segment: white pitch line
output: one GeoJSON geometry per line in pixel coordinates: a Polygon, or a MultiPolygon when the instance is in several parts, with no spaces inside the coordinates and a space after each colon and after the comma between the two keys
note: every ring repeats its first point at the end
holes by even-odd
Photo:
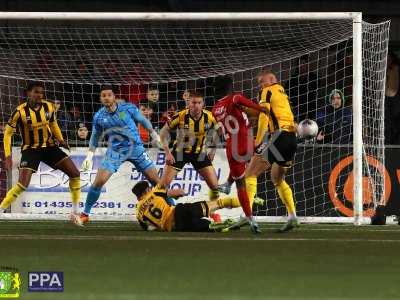
{"type": "Polygon", "coordinates": [[[285,238],[263,237],[224,237],[219,234],[219,236],[211,237],[187,237],[171,236],[167,234],[164,236],[150,236],[152,235],[144,236],[119,236],[97,235],[93,236],[87,235],[72,236],[68,235],[0,235],[0,239],[17,240],[19,239],[24,240],[93,240],[102,240],[125,241],[134,240],[157,241],[171,240],[186,241],[313,241],[336,242],[367,242],[400,243],[400,239],[349,239],[331,238],[333,239],[325,238],[285,238]]]}

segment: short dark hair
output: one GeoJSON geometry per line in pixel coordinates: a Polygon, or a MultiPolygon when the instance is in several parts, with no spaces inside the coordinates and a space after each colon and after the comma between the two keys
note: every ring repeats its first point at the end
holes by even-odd
{"type": "Polygon", "coordinates": [[[139,107],[142,106],[146,107],[147,108],[155,109],[156,103],[152,102],[147,99],[141,99],[139,102],[139,107]]]}
{"type": "Polygon", "coordinates": [[[190,91],[190,98],[204,98],[204,97],[203,93],[202,93],[198,91],[190,91]]]}
{"type": "Polygon", "coordinates": [[[147,189],[148,189],[150,185],[149,182],[145,181],[138,181],[140,182],[136,183],[132,189],[132,193],[136,195],[137,199],[141,198],[145,193],[147,189]]]}
{"type": "Polygon", "coordinates": [[[105,90],[110,90],[114,92],[112,93],[115,93],[114,89],[112,85],[102,85],[100,89],[100,93],[101,92],[105,90]]]}
{"type": "Polygon", "coordinates": [[[215,78],[214,84],[215,90],[215,98],[218,99],[230,94],[233,92],[233,77],[229,75],[224,75],[226,76],[220,76],[215,78]]]}
{"type": "Polygon", "coordinates": [[[40,87],[44,89],[44,85],[43,82],[37,81],[32,82],[28,83],[26,90],[26,91],[30,91],[34,88],[36,87],[40,87]]]}

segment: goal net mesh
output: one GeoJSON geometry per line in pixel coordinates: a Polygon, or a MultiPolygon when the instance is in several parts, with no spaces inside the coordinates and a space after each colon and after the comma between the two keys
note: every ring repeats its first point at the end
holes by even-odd
{"type": "MultiPolygon", "coordinates": [[[[26,100],[25,87],[32,80],[44,81],[45,87],[45,98],[55,102],[59,122],[64,135],[73,149],[71,155],[77,166],[82,162],[88,143],[93,115],[100,108],[99,93],[101,84],[113,84],[119,100],[135,103],[158,130],[164,125],[168,116],[185,107],[188,93],[194,90],[204,93],[206,108],[210,109],[214,103],[214,77],[231,73],[234,78],[234,89],[252,99],[258,97],[257,72],[267,68],[276,72],[290,99],[297,122],[307,118],[315,120],[319,124],[320,134],[312,141],[299,140],[294,166],[287,175],[287,181],[293,188],[298,215],[308,217],[350,217],[353,213],[352,137],[353,31],[351,20],[266,21],[258,22],[168,22],[80,23],[4,24],[0,26],[0,116],[3,127],[15,106],[26,100]]],[[[384,161],[383,112],[386,59],[389,35],[389,23],[371,24],[363,22],[362,26],[363,62],[363,89],[362,110],[364,154],[363,159],[364,213],[370,215],[384,196],[384,177],[381,165],[384,161]]],[[[69,213],[71,205],[66,177],[42,164],[32,179],[32,183],[27,191],[12,207],[11,212],[26,214],[45,214],[62,215],[69,213]]],[[[133,215],[134,201],[130,189],[141,176],[131,165],[125,163],[104,188],[101,198],[93,211],[95,215],[104,216],[128,217],[133,215]]],[[[254,213],[259,216],[284,216],[286,212],[267,175],[259,177],[258,196],[267,200],[266,206],[255,208],[254,213]]],[[[192,201],[208,197],[205,183],[190,166],[186,167],[174,182],[173,187],[183,187],[188,194],[185,200],[192,201]]],[[[13,141],[14,174],[7,176],[3,170],[1,187],[3,195],[7,185],[17,181],[20,137],[16,134],[13,141]]],[[[217,153],[214,163],[220,182],[224,182],[229,172],[223,147],[217,153]]],[[[102,152],[98,151],[93,172],[82,173],[82,206],[85,200],[87,189],[94,177],[102,152]]],[[[149,148],[149,153],[162,173],[164,156],[161,151],[149,148]]],[[[139,127],[143,142],[147,144],[150,136],[139,127]]]]}

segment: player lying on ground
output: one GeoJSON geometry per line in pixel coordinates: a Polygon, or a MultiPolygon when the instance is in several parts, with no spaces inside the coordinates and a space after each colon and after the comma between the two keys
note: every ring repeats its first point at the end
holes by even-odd
{"type": "Polygon", "coordinates": [[[9,171],[12,167],[11,146],[12,137],[17,127],[22,138],[21,153],[21,160],[19,166],[19,178],[17,184],[10,189],[3,200],[0,205],[0,213],[7,209],[13,201],[25,191],[29,184],[33,173],[37,171],[41,161],[54,169],[58,169],[65,173],[69,178],[69,184],[72,202],[72,210],[73,214],[78,214],[78,205],[80,198],[80,173],[70,158],[59,147],[69,148],[67,143],[64,140],[60,129],[57,123],[54,106],[51,102],[44,100],[44,87],[42,83],[38,82],[34,82],[29,84],[26,90],[27,96],[27,100],[15,109],[8,123],[5,128],[4,137],[5,168],[9,171]]]}
{"type": "Polygon", "coordinates": [[[275,187],[280,198],[287,208],[288,214],[288,222],[279,231],[284,232],[289,231],[299,225],[296,213],[292,190],[286,182],[284,178],[287,171],[293,164],[294,157],[297,147],[296,136],[295,132],[296,130],[294,118],[288,97],[283,87],[278,83],[276,75],[271,71],[262,71],[258,77],[258,82],[260,86],[260,96],[259,103],[266,108],[269,113],[259,115],[258,124],[258,128],[255,145],[255,153],[245,171],[246,183],[246,188],[250,189],[249,197],[256,195],[257,183],[257,177],[268,170],[271,176],[271,180],[275,187]],[[250,192],[254,190],[254,194],[250,192]]]}
{"type": "Polygon", "coordinates": [[[266,112],[266,108],[255,103],[238,93],[233,93],[233,79],[229,76],[217,78],[215,82],[216,93],[224,97],[217,101],[212,110],[214,116],[221,128],[224,132],[226,153],[230,169],[230,173],[229,177],[233,179],[236,183],[238,197],[244,212],[250,223],[252,230],[256,231],[257,226],[252,214],[252,203],[249,199],[253,200],[255,195],[249,197],[246,191],[246,187],[244,175],[247,163],[253,154],[254,142],[251,126],[244,108],[251,108],[261,112],[266,112]]]}
{"type": "MultiPolygon", "coordinates": [[[[165,188],[161,185],[157,185],[153,189],[147,181],[140,181],[133,187],[132,192],[137,196],[136,216],[142,228],[146,230],[173,231],[192,231],[197,232],[220,231],[225,231],[238,228],[232,226],[233,222],[229,220],[219,223],[213,222],[207,219],[211,213],[219,209],[226,208],[239,207],[240,203],[237,199],[228,197],[222,199],[207,201],[203,201],[192,203],[181,203],[176,206],[170,206],[167,202],[167,193],[165,188]]],[[[239,225],[245,225],[244,223],[239,225]]]]}
{"type": "Polygon", "coordinates": [[[108,146],[106,154],[101,163],[101,165],[97,172],[95,179],[88,192],[84,210],[81,215],[72,219],[75,224],[80,225],[88,222],[91,209],[100,196],[101,189],[111,176],[119,169],[120,165],[126,161],[133,163],[138,172],[142,172],[150,182],[154,185],[160,181],[154,164],[145,151],[135,122],[139,122],[146,129],[150,132],[152,138],[156,143],[160,143],[158,135],[153,128],[151,123],[141,114],[136,106],[130,103],[117,103],[112,87],[108,86],[103,86],[100,95],[100,100],[103,106],[94,116],[92,132],[89,144],[89,150],[87,156],[82,165],[82,171],[87,171],[92,169],[93,163],[93,157],[100,138],[103,136],[108,136],[108,146]]]}
{"type": "Polygon", "coordinates": [[[161,140],[166,154],[166,163],[161,180],[162,186],[169,186],[173,179],[183,168],[187,163],[191,163],[196,171],[204,178],[209,188],[209,199],[214,200],[218,198],[218,181],[216,173],[212,163],[215,153],[215,149],[206,154],[206,139],[214,135],[212,134],[216,129],[217,124],[211,112],[204,109],[204,100],[202,95],[196,92],[190,92],[190,98],[189,107],[176,114],[165,124],[160,133],[161,140]],[[176,131],[176,137],[173,141],[173,147],[172,152],[169,148],[170,136],[170,131],[176,131]]]}

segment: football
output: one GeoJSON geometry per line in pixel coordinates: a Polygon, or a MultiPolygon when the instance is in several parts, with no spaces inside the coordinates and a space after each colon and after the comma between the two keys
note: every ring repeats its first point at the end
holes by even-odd
{"type": "Polygon", "coordinates": [[[314,120],[306,119],[302,121],[301,121],[298,126],[297,129],[298,136],[301,138],[307,139],[311,139],[316,137],[318,133],[318,125],[314,120]]]}

